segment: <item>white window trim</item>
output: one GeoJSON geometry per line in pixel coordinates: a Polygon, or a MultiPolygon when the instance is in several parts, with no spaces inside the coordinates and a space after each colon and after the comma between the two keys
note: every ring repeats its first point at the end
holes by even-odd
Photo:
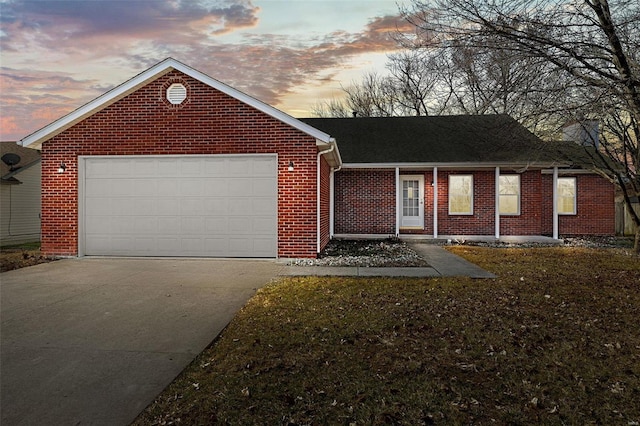
{"type": "Polygon", "coordinates": [[[448,214],[452,216],[472,216],[474,213],[474,180],[472,174],[450,174],[448,177],[448,214]],[[451,212],[451,177],[469,177],[471,180],[471,184],[470,193],[471,197],[470,204],[470,212],[451,212]]]}
{"type": "MultiPolygon", "coordinates": [[[[500,177],[517,177],[518,181],[517,196],[517,212],[515,213],[504,213],[500,212],[500,216],[520,216],[521,214],[521,175],[517,174],[501,174],[500,177]]],[[[499,195],[498,200],[500,199],[500,189],[498,189],[498,191],[499,195]]],[[[498,209],[500,210],[501,206],[499,204],[498,209]]]]}
{"type": "Polygon", "coordinates": [[[561,180],[572,180],[574,189],[573,200],[573,212],[562,212],[559,207],[562,198],[569,198],[567,197],[562,197],[558,190],[557,201],[558,204],[557,209],[558,215],[565,216],[573,216],[577,215],[577,177],[558,177],[557,181],[559,185],[561,180]]]}

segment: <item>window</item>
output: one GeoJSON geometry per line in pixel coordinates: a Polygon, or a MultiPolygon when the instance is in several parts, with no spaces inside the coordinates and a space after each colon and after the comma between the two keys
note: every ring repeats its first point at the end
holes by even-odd
{"type": "Polygon", "coordinates": [[[577,203],[576,198],[577,191],[576,190],[576,177],[566,177],[564,178],[558,178],[557,183],[557,210],[559,215],[575,215],[577,211],[576,206],[577,203]]]}
{"type": "Polygon", "coordinates": [[[502,215],[520,215],[520,175],[501,175],[499,178],[499,213],[502,215]]]}
{"type": "Polygon", "coordinates": [[[454,215],[469,215],[473,214],[473,175],[449,175],[449,214],[454,215]]]}

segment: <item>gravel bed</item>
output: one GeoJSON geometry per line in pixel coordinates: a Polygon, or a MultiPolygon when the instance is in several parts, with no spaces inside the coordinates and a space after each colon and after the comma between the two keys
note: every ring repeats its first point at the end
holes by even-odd
{"type": "Polygon", "coordinates": [[[302,266],[350,266],[373,267],[428,267],[428,263],[404,242],[396,239],[388,239],[384,240],[331,240],[317,259],[293,259],[289,265],[302,266]]]}
{"type": "MultiPolygon", "coordinates": [[[[294,266],[349,266],[372,267],[429,267],[428,263],[404,242],[400,240],[391,238],[383,240],[331,240],[317,259],[292,259],[288,264],[294,266]]],[[[569,237],[563,239],[565,247],[614,248],[622,248],[627,249],[633,247],[633,239],[629,237],[569,237]]],[[[465,241],[461,243],[454,244],[489,247],[503,248],[510,247],[529,248],[538,247],[557,247],[557,244],[531,243],[517,243],[465,241]]],[[[446,245],[443,241],[442,245],[446,245]]]]}
{"type": "Polygon", "coordinates": [[[492,247],[500,248],[513,247],[523,248],[544,247],[559,247],[557,246],[572,247],[601,248],[633,248],[633,239],[629,237],[592,236],[594,237],[567,237],[563,239],[563,244],[527,243],[492,242],[466,241],[462,244],[471,246],[492,247]]]}

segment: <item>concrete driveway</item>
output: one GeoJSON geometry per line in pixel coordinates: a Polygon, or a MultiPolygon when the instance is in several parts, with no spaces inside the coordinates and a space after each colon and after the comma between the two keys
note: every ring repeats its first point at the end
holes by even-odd
{"type": "Polygon", "coordinates": [[[1,425],[124,425],[130,423],[221,331],[256,290],[278,274],[282,266],[273,261],[197,259],[133,259],[86,258],[64,260],[0,274],[1,319],[0,420],[1,425]]]}

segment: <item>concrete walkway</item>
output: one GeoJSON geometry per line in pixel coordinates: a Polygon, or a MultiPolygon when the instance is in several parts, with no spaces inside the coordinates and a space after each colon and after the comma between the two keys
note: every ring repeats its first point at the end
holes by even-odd
{"type": "Polygon", "coordinates": [[[282,266],[272,261],[197,259],[138,259],[85,258],[62,260],[0,274],[1,307],[0,374],[0,425],[127,425],[216,337],[258,288],[277,276],[282,266]]]}
{"type": "Polygon", "coordinates": [[[426,260],[430,267],[337,267],[315,266],[286,266],[280,274],[290,276],[351,276],[372,277],[376,276],[399,277],[431,277],[464,276],[475,278],[495,278],[495,275],[475,265],[437,245],[423,243],[409,243],[410,247],[426,260]]]}

